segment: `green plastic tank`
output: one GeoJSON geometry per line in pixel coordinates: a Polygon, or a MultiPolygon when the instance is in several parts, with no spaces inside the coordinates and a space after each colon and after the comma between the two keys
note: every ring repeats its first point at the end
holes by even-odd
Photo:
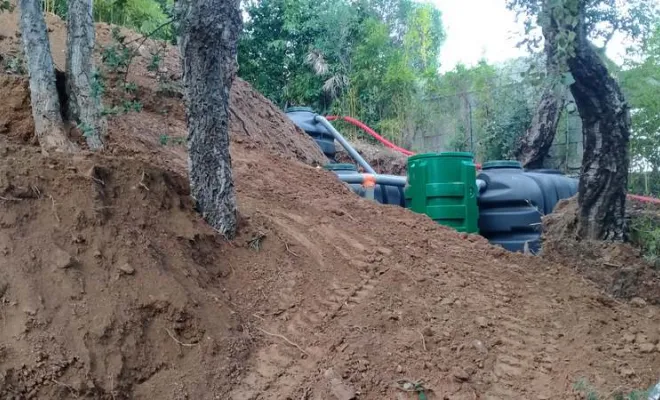
{"type": "Polygon", "coordinates": [[[455,229],[460,232],[477,233],[479,212],[477,204],[476,166],[471,153],[463,152],[447,152],[443,153],[426,153],[408,157],[408,184],[405,191],[406,207],[415,212],[425,214],[438,223],[455,229]]]}

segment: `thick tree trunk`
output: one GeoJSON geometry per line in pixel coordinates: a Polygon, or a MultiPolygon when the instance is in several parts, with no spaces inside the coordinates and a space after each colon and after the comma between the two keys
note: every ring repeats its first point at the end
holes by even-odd
{"type": "Polygon", "coordinates": [[[20,26],[23,46],[29,73],[29,81],[33,119],[35,123],[35,133],[42,149],[46,153],[51,151],[74,152],[78,150],[77,146],[67,137],[60,112],[60,104],[56,87],[55,74],[47,31],[41,8],[41,2],[37,0],[20,0],[19,4],[20,10],[20,26]]]}
{"type": "Polygon", "coordinates": [[[68,0],[67,40],[66,77],[66,90],[68,98],[68,119],[76,122],[83,133],[91,150],[99,150],[103,148],[103,141],[106,131],[106,124],[101,114],[101,95],[95,75],[96,73],[93,61],[93,53],[95,42],[95,27],[92,14],[93,0],[68,0]]]}
{"type": "Polygon", "coordinates": [[[234,238],[237,226],[237,211],[229,148],[229,102],[230,90],[236,71],[237,42],[242,26],[239,4],[241,0],[186,0],[177,6],[180,11],[179,42],[182,58],[189,136],[188,140],[191,192],[197,203],[198,209],[209,224],[228,238],[234,238]]]}
{"type": "Polygon", "coordinates": [[[611,240],[619,241],[624,239],[625,223],[625,205],[629,166],[630,110],[618,84],[610,75],[605,64],[589,41],[584,24],[584,2],[582,2],[580,22],[576,30],[576,56],[568,59],[568,65],[576,82],[570,87],[583,123],[583,139],[584,151],[578,197],[579,209],[578,234],[582,239],[611,240]]]}
{"type": "Polygon", "coordinates": [[[534,169],[543,168],[544,161],[548,154],[556,135],[557,128],[564,104],[564,100],[551,85],[547,85],[537,106],[532,122],[532,126],[521,139],[517,151],[518,159],[525,168],[534,169]]]}

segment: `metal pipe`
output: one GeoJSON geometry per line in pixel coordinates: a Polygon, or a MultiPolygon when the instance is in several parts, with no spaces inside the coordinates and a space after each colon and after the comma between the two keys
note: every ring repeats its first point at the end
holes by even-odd
{"type": "MultiPolygon", "coordinates": [[[[388,185],[392,186],[405,187],[407,178],[402,176],[371,174],[375,179],[376,184],[383,185],[388,185]]],[[[349,174],[337,174],[338,179],[345,183],[354,184],[362,184],[365,179],[365,174],[355,173],[351,173],[349,174]]]]}
{"type": "MultiPolygon", "coordinates": [[[[371,174],[376,174],[376,172],[367,162],[330,123],[330,122],[322,116],[318,115],[315,117],[315,121],[323,125],[344,148],[355,161],[367,172],[371,174]]],[[[361,183],[361,181],[357,183],[361,183]]]]}

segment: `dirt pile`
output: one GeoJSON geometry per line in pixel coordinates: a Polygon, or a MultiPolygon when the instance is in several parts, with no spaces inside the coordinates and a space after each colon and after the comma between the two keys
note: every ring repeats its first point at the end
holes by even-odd
{"type": "MultiPolygon", "coordinates": [[[[375,145],[359,140],[352,141],[353,146],[364,159],[375,169],[377,173],[405,176],[407,172],[407,161],[408,157],[402,154],[378,145],[375,145]]],[[[336,161],[342,163],[351,163],[356,164],[350,156],[339,144],[337,147],[336,161]]]]}
{"type": "MultiPolygon", "coordinates": [[[[129,69],[128,81],[137,84],[138,90],[135,96],[145,112],[124,114],[109,120],[114,129],[136,132],[142,130],[151,122],[159,120],[158,142],[164,142],[185,128],[185,112],[179,82],[181,74],[178,54],[175,48],[152,40],[142,40],[140,36],[128,30],[122,30],[127,45],[138,52],[129,69]],[[158,73],[165,81],[156,79],[156,72],[148,70],[154,54],[162,58],[158,73]]],[[[326,160],[318,147],[306,134],[299,129],[268,100],[240,79],[236,79],[231,92],[231,112],[230,131],[233,141],[247,141],[246,145],[268,150],[279,156],[296,159],[309,164],[324,165],[326,160]]],[[[0,18],[0,54],[4,55],[1,71],[15,76],[1,76],[0,84],[11,86],[9,102],[0,106],[0,133],[11,131],[11,135],[26,141],[30,140],[33,128],[29,114],[29,93],[22,61],[21,43],[19,38],[17,13],[1,13],[0,18]]],[[[48,25],[51,50],[56,67],[62,71],[65,65],[66,37],[66,24],[57,17],[48,13],[46,20],[48,25]]],[[[102,68],[101,52],[104,47],[116,45],[112,36],[112,28],[106,24],[97,24],[97,64],[102,68]]],[[[105,102],[108,107],[121,102],[119,90],[109,88],[105,102]]]]}
{"type": "MultiPolygon", "coordinates": [[[[655,304],[660,304],[660,274],[654,265],[645,260],[639,249],[634,247],[630,244],[618,244],[576,240],[577,218],[578,206],[576,197],[559,202],[553,214],[544,217],[543,258],[572,267],[581,274],[585,276],[616,297],[630,299],[634,297],[639,297],[655,304]]],[[[652,206],[647,206],[635,201],[628,201],[627,212],[629,229],[634,219],[644,215],[652,215],[660,221],[660,213],[652,206]]]]}
{"type": "MultiPolygon", "coordinates": [[[[282,128],[280,138],[268,138],[270,122],[260,120],[256,94],[234,112],[256,121],[243,129],[238,118],[232,122],[232,156],[241,220],[240,237],[229,243],[218,238],[194,213],[186,184],[185,146],[161,138],[181,138],[185,133],[179,100],[159,95],[153,76],[134,68],[145,110],[112,117],[107,154],[44,158],[35,147],[15,141],[12,134],[0,136],[0,398],[67,399],[71,398],[118,399],[414,399],[418,389],[437,399],[581,399],[572,386],[583,380],[605,395],[655,384],[660,366],[660,309],[639,300],[631,304],[615,301],[567,267],[539,258],[512,254],[488,245],[482,237],[461,235],[404,209],[372,203],[349,192],[332,174],[306,164],[315,157],[279,147],[287,142],[298,143],[300,131],[282,128]],[[170,113],[159,113],[160,106],[169,106],[170,113]]],[[[285,117],[275,111],[263,114],[274,123],[285,117]]]]}

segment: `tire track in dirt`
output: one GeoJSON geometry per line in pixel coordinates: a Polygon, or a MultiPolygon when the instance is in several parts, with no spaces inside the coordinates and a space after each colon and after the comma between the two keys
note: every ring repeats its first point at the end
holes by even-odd
{"type": "Polygon", "coordinates": [[[523,378],[529,382],[528,386],[538,399],[552,399],[552,376],[546,372],[545,364],[557,351],[556,341],[553,337],[546,335],[544,331],[535,327],[532,322],[536,317],[548,313],[548,309],[535,309],[535,315],[522,315],[522,311],[528,311],[527,305],[521,305],[515,308],[502,309],[496,324],[496,330],[500,333],[494,353],[494,362],[492,367],[493,383],[487,392],[485,398],[489,400],[503,400],[520,397],[518,384],[523,378]]]}
{"type": "MultiPolygon", "coordinates": [[[[354,308],[369,297],[378,283],[378,277],[383,275],[369,270],[368,261],[373,252],[358,240],[328,224],[313,225],[299,216],[292,217],[283,213],[283,219],[273,218],[272,222],[285,232],[310,255],[315,264],[307,267],[322,270],[331,280],[319,291],[314,292],[314,284],[304,291],[303,300],[299,302],[295,294],[300,294],[300,282],[289,280],[286,287],[278,292],[279,298],[270,300],[275,304],[294,304],[275,318],[260,321],[258,328],[270,344],[258,350],[251,367],[235,390],[230,395],[231,400],[243,400],[299,398],[304,391],[304,383],[309,377],[318,373],[317,366],[336,344],[326,339],[332,336],[336,317],[354,308]],[[344,278],[352,274],[338,274],[332,268],[350,268],[354,277],[352,281],[338,281],[338,275],[344,278]],[[320,260],[337,259],[337,265],[327,265],[320,260]],[[318,239],[324,244],[319,246],[318,239]]],[[[311,273],[306,276],[319,276],[311,273]]]]}

